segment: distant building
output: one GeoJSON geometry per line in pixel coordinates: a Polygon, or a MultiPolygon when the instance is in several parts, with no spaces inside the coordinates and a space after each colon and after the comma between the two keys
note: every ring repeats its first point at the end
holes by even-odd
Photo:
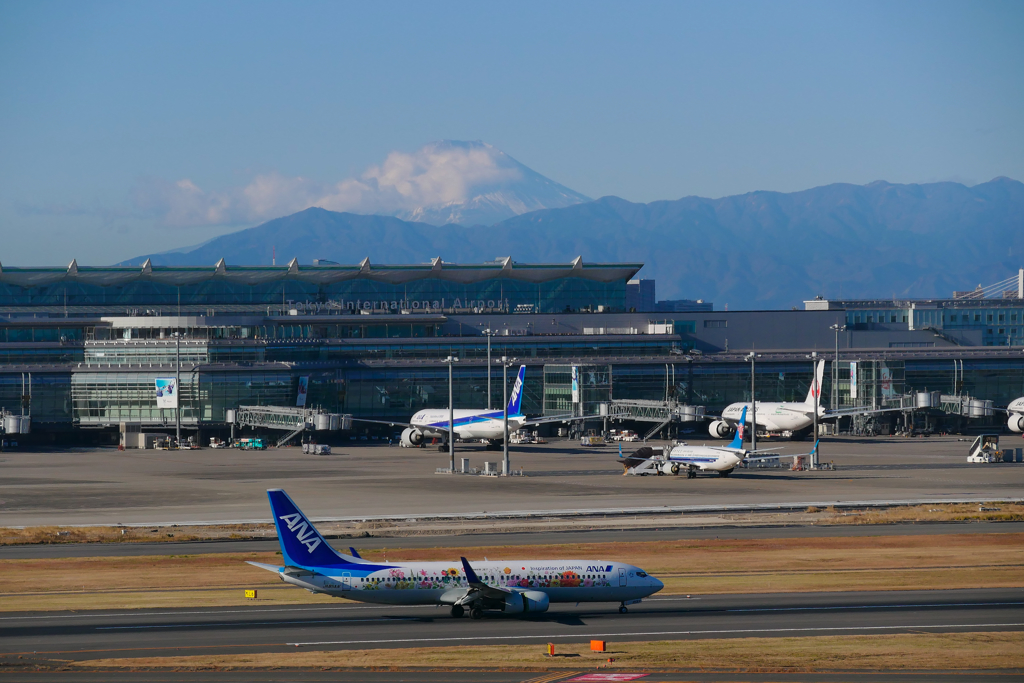
{"type": "Polygon", "coordinates": [[[656,303],[655,283],[655,279],[632,279],[627,282],[626,293],[626,310],[638,312],[654,312],[656,303]]]}
{"type": "Polygon", "coordinates": [[[709,312],[713,311],[713,303],[702,300],[678,299],[680,300],[663,300],[656,303],[654,311],[658,312],[709,312]]]}

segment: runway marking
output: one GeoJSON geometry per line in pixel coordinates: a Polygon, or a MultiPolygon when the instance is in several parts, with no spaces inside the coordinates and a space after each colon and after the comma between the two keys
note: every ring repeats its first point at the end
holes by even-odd
{"type": "Polygon", "coordinates": [[[132,612],[101,614],[94,613],[78,614],[0,617],[0,621],[13,620],[90,618],[88,617],[102,618],[183,615],[206,614],[230,614],[234,613],[257,614],[279,612],[306,611],[341,610],[388,609],[397,609],[403,605],[367,605],[365,606],[330,606],[303,608],[301,607],[272,609],[234,610],[190,611],[168,612],[132,612]]]}
{"type": "Polygon", "coordinates": [[[577,633],[510,636],[443,637],[431,638],[363,640],[343,641],[293,642],[285,644],[297,647],[306,646],[421,642],[446,641],[513,640],[529,639],[614,637],[629,636],[698,635],[744,633],[822,632],[831,631],[855,631],[917,629],[1011,627],[1023,627],[1024,623],[987,623],[983,624],[956,624],[879,626],[794,628],[679,631],[598,633],[585,634],[577,633]]]}
{"type": "Polygon", "coordinates": [[[936,607],[967,607],[1000,606],[1023,606],[1024,602],[995,602],[993,603],[956,603],[912,604],[868,605],[843,606],[799,607],[765,608],[733,608],[720,610],[726,612],[766,612],[789,611],[834,610],[895,608],[936,607]]]}
{"type": "Polygon", "coordinates": [[[534,678],[522,682],[524,683],[554,683],[554,681],[572,676],[579,675],[580,672],[558,672],[554,673],[550,673],[534,678]]]}
{"type": "Polygon", "coordinates": [[[159,629],[214,627],[230,626],[241,627],[260,625],[287,625],[298,624],[353,623],[407,621],[418,621],[416,617],[398,617],[394,618],[362,619],[305,620],[283,621],[251,622],[198,623],[194,624],[169,624],[95,627],[95,630],[136,630],[159,629]]]}

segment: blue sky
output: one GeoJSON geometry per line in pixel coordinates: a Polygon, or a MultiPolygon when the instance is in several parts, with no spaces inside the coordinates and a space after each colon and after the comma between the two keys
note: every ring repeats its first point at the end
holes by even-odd
{"type": "Polygon", "coordinates": [[[716,197],[756,190],[792,191],[829,183],[961,181],[971,185],[1002,175],[1024,180],[1024,3],[1016,2],[341,3],[41,2],[0,2],[0,263],[6,265],[107,264],[147,252],[193,244],[247,223],[235,216],[225,224],[171,224],[141,201],[154,188],[184,182],[208,192],[240,191],[261,176],[334,184],[382,163],[390,152],[413,152],[434,139],[485,140],[533,169],[583,194],[647,201],[693,195],[716,197]]]}

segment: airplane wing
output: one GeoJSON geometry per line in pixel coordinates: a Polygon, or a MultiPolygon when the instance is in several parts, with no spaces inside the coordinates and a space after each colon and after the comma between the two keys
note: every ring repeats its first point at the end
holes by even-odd
{"type": "MultiPolygon", "coordinates": [[[[394,427],[401,427],[422,430],[428,427],[424,425],[416,425],[399,421],[393,421],[377,420],[361,418],[352,418],[352,421],[386,425],[394,427]]],[[[442,427],[430,425],[429,430],[431,431],[448,432],[447,426],[442,427]]]]}
{"type": "Polygon", "coordinates": [[[485,597],[504,600],[506,596],[514,592],[505,588],[495,586],[491,586],[481,581],[470,565],[465,557],[460,557],[469,584],[472,590],[477,591],[485,597]]]}
{"type": "Polygon", "coordinates": [[[550,416],[535,418],[529,418],[524,422],[524,426],[556,422],[564,422],[577,421],[589,419],[599,419],[598,416],[574,416],[567,414],[550,416]]]}
{"type": "MultiPolygon", "coordinates": [[[[768,455],[748,457],[743,458],[746,461],[754,461],[772,458],[796,457],[809,456],[813,455],[817,451],[820,440],[817,440],[812,451],[808,453],[790,454],[784,454],[768,455]]],[[[771,450],[779,450],[777,449],[758,449],[758,451],[753,451],[750,453],[756,453],[765,452],[771,450]]]]}
{"type": "Polygon", "coordinates": [[[360,418],[352,418],[352,421],[357,422],[363,422],[377,424],[385,424],[393,427],[396,426],[415,428],[412,424],[399,421],[389,421],[360,418]]]}

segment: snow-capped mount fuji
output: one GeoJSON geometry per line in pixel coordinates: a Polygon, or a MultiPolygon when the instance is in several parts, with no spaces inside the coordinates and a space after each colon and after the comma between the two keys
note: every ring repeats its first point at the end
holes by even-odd
{"type": "Polygon", "coordinates": [[[426,145],[411,157],[422,159],[437,183],[452,183],[458,188],[451,193],[457,196],[449,201],[393,211],[388,213],[404,220],[431,224],[490,225],[515,216],[542,209],[562,208],[591,201],[588,197],[572,190],[536,172],[500,150],[482,141],[443,140],[426,145]]]}

